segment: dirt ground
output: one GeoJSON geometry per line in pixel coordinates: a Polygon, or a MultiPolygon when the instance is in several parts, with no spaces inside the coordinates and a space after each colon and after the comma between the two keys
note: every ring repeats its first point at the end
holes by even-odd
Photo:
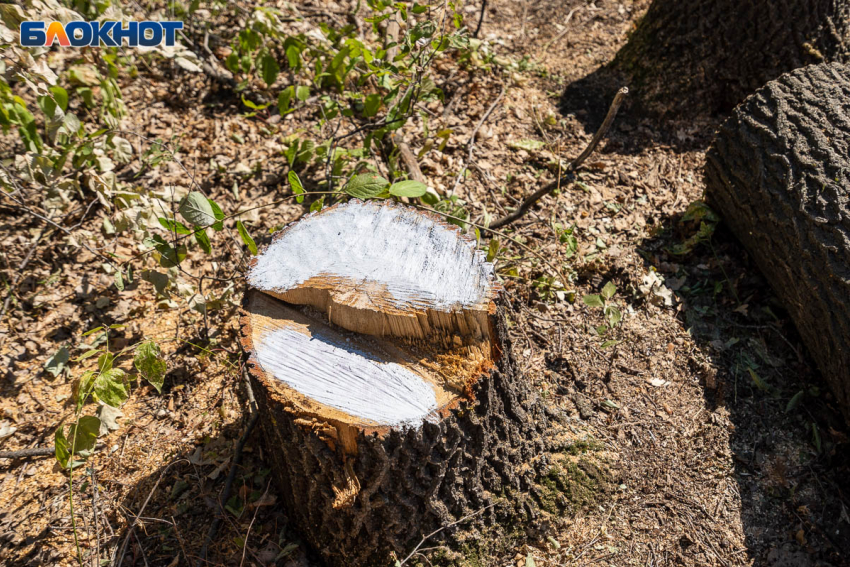
{"type": "MultiPolygon", "coordinates": [[[[691,203],[703,198],[702,164],[716,122],[658,124],[625,106],[604,143],[579,174],[506,232],[523,247],[503,238],[496,268],[510,297],[514,353],[524,374],[553,405],[564,411],[573,434],[593,441],[616,461],[616,491],[561,521],[548,538],[465,558],[466,565],[690,565],[797,567],[850,565],[850,440],[833,401],[780,304],[745,252],[719,223],[710,240],[693,243],[698,224],[682,218],[691,203]],[[599,292],[610,280],[618,289],[611,301],[623,312],[623,321],[601,334],[602,309],[586,307],[581,296],[599,292]],[[579,249],[571,257],[554,223],[573,227],[579,249]]],[[[0,205],[0,269],[12,300],[0,328],[0,428],[15,432],[0,439],[0,451],[50,446],[56,426],[71,417],[73,375],[49,376],[41,368],[61,344],[79,345],[87,328],[105,324],[126,324],[111,345],[118,349],[145,336],[157,338],[167,350],[169,370],[162,395],[143,385],[134,390],[115,429],[102,438],[104,445],[73,477],[80,545],[92,564],[195,566],[249,417],[238,342],[237,308],[243,282],[236,277],[234,302],[209,315],[210,341],[200,341],[203,318],[189,307],[163,305],[144,281],[119,294],[97,259],[52,230],[40,235],[41,223],[0,205]],[[20,279],[12,285],[21,262],[32,254],[20,279]]],[[[505,92],[477,134],[470,174],[456,189],[477,220],[495,216],[557,175],[550,149],[521,149],[511,142],[539,139],[569,160],[587,144],[610,100],[561,94],[611,60],[649,4],[648,0],[489,1],[480,37],[496,57],[492,62],[439,60],[436,80],[447,97],[427,107],[430,131],[454,130],[443,153],[433,149],[421,158],[422,170],[441,194],[449,193],[466,154],[466,140],[487,110],[505,92]]],[[[180,139],[179,158],[208,194],[231,207],[272,203],[287,190],[280,138],[310,125],[308,112],[285,120],[266,114],[244,119],[237,95],[164,62],[121,84],[130,113],[121,127],[151,138],[180,139]]],[[[70,565],[76,561],[68,505],[68,479],[51,458],[0,460],[0,562],[4,565],[70,565]]],[[[313,565],[313,560],[289,525],[272,480],[258,429],[247,440],[226,513],[209,550],[207,565],[313,565]]],[[[286,203],[258,210],[252,224],[256,237],[305,213],[309,204],[286,203]]],[[[133,181],[149,188],[188,185],[187,172],[172,162],[133,181]]],[[[99,237],[110,251],[135,251],[131,239],[99,237]]],[[[423,146],[422,123],[415,121],[405,133],[415,152],[423,146]]],[[[93,214],[80,227],[99,236],[101,218],[93,214]]],[[[227,270],[245,268],[245,257],[234,250],[227,270]]],[[[473,28],[481,4],[471,3],[463,9],[473,28]]],[[[21,150],[4,137],[2,158],[21,150]]],[[[140,169],[136,161],[119,174],[130,180],[140,169]]],[[[188,264],[197,269],[205,258],[190,252],[188,264]]],[[[426,566],[433,550],[416,558],[426,566]]]]}

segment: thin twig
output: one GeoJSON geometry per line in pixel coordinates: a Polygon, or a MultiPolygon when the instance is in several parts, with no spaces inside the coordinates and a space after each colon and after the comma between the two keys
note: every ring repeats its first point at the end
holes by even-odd
{"type": "Polygon", "coordinates": [[[136,541],[142,556],[143,562],[145,567],[148,567],[148,563],[146,559],[146,555],[144,551],[144,549],[140,540],[138,536],[134,531],[133,533],[136,541]]]}
{"type": "Polygon", "coordinates": [[[32,241],[28,252],[16,270],[16,274],[12,282],[7,296],[0,311],[0,321],[1,323],[7,311],[13,297],[15,288],[21,279],[26,267],[32,258],[34,253],[37,248],[38,244],[46,231],[46,227],[42,227],[35,238],[32,241]]]}
{"type": "Polygon", "coordinates": [[[402,136],[395,134],[391,136],[391,141],[395,144],[398,149],[400,158],[407,168],[410,178],[428,186],[428,182],[421,170],[419,166],[415,155],[410,147],[404,140],[402,136]]]}
{"type": "Polygon", "coordinates": [[[480,13],[478,22],[475,30],[472,37],[477,38],[480,30],[482,26],[483,21],[487,5],[487,0],[482,0],[482,5],[480,13]]]}
{"type": "Polygon", "coordinates": [[[100,536],[100,530],[98,518],[98,504],[97,499],[98,493],[94,467],[92,466],[89,470],[91,480],[92,494],[92,507],[93,521],[95,529],[96,541],[96,564],[100,564],[101,547],[100,536]]]}
{"type": "MultiPolygon", "coordinates": [[[[243,566],[246,554],[248,547],[248,543],[251,530],[261,506],[257,506],[255,509],[254,514],[247,530],[244,540],[243,548],[243,552],[239,567],[243,566]]],[[[263,500],[267,494],[269,490],[271,482],[271,479],[270,479],[264,492],[258,501],[259,502],[263,500]]]]}
{"type": "MultiPolygon", "coordinates": [[[[55,455],[55,449],[54,445],[49,447],[40,447],[17,450],[9,451],[0,451],[0,459],[13,459],[34,457],[51,456],[55,455]]],[[[95,448],[96,451],[104,448],[106,444],[98,443],[95,448]]]]}
{"type": "Polygon", "coordinates": [[[571,10],[566,17],[564,23],[564,29],[555,37],[546,43],[541,50],[542,53],[546,53],[549,47],[554,43],[561,39],[571,29],[567,26],[576,12],[582,8],[580,7],[571,10]]]}
{"type": "Polygon", "coordinates": [[[483,225],[472,222],[465,219],[442,212],[427,206],[412,203],[411,206],[423,210],[439,215],[447,219],[453,220],[465,223],[478,229],[487,231],[511,242],[518,247],[534,256],[547,266],[564,281],[568,281],[567,275],[553,265],[544,255],[538,252],[516,239],[511,237],[504,233],[483,225]]]}
{"type": "Polygon", "coordinates": [[[450,194],[453,195],[459,184],[464,172],[472,161],[473,152],[474,148],[476,135],[487,119],[491,114],[506,93],[506,86],[503,85],[500,93],[496,99],[491,105],[481,118],[473,130],[467,143],[467,163],[461,167],[456,178],[450,194]]]}
{"type": "Polygon", "coordinates": [[[447,525],[440,528],[425,536],[423,538],[420,542],[406,558],[399,563],[399,567],[403,566],[420,548],[427,540],[444,530],[463,522],[477,515],[494,506],[497,503],[493,503],[482,508],[447,525]]]}
{"type": "Polygon", "coordinates": [[[130,538],[134,533],[135,527],[138,521],[166,473],[172,466],[183,461],[189,462],[187,459],[179,459],[170,463],[164,468],[152,489],[149,493],[138,513],[134,517],[133,521],[129,527],[127,534],[122,545],[117,566],[121,567],[129,542],[130,538]]]}
{"type": "MultiPolygon", "coordinates": [[[[622,87],[617,93],[602,124],[582,153],[565,168],[564,174],[568,175],[574,172],[587,158],[594,151],[601,139],[608,131],[625,97],[628,93],[628,88],[622,87]]],[[[543,197],[559,187],[560,179],[548,184],[525,199],[516,211],[493,222],[490,227],[496,229],[503,227],[514,222],[526,214],[531,207],[543,197]]]]}
{"type": "MultiPolygon", "coordinates": [[[[246,442],[258,420],[259,414],[250,381],[246,369],[245,372],[245,382],[248,394],[251,415],[245,431],[239,441],[236,448],[230,470],[218,505],[223,509],[222,502],[226,503],[229,499],[236,473],[240,463],[244,447],[246,442]]],[[[209,546],[216,534],[220,526],[223,514],[219,513],[212,522],[201,551],[197,566],[201,567],[206,561],[209,546]]]]}

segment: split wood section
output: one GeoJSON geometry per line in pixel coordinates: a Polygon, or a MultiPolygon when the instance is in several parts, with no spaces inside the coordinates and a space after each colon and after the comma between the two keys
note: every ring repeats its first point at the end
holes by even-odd
{"type": "Polygon", "coordinates": [[[496,502],[475,521],[489,523],[524,510],[522,497],[534,480],[529,462],[543,449],[546,412],[517,372],[511,356],[500,292],[491,268],[470,238],[442,220],[399,205],[354,200],[308,216],[282,230],[253,263],[243,307],[242,334],[266,440],[289,517],[329,565],[368,565],[406,554],[425,534],[496,502]]]}

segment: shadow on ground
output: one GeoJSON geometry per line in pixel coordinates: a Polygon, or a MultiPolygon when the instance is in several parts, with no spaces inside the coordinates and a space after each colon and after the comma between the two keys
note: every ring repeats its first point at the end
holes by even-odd
{"type": "MultiPolygon", "coordinates": [[[[127,542],[123,563],[115,561],[125,567],[236,565],[312,565],[297,536],[289,527],[264,451],[260,426],[254,426],[246,436],[250,415],[246,412],[236,420],[217,430],[215,436],[208,436],[193,443],[183,443],[163,468],[152,472],[135,484],[122,502],[121,508],[129,524],[137,514],[141,517],[131,535],[126,528],[119,535],[119,553],[126,538],[127,542]],[[224,493],[239,442],[245,438],[241,460],[236,466],[230,496],[225,498],[224,493]],[[213,535],[209,530],[218,517],[219,523],[213,535]]],[[[227,386],[237,393],[240,408],[248,408],[245,386],[241,383],[227,386]]],[[[192,379],[183,373],[166,382],[168,390],[178,389],[192,379]]]]}
{"type": "Polygon", "coordinates": [[[773,567],[847,566],[850,555],[850,445],[848,429],[810,355],[805,350],[792,322],[748,255],[721,223],[709,240],[700,243],[684,254],[672,253],[699,228],[677,216],[663,219],[655,236],[643,242],[639,249],[647,264],[658,268],[681,302],[680,321],[689,330],[705,358],[693,370],[705,376],[705,395],[709,408],[725,407],[732,423],[730,447],[735,466],[735,478],[742,503],[741,518],[745,533],[747,551],[754,565],[773,567]]]}
{"type": "Polygon", "coordinates": [[[588,136],[593,135],[603,122],[617,91],[623,87],[630,87],[630,92],[619,111],[609,134],[606,150],[626,155],[638,154],[647,149],[665,146],[678,153],[705,150],[710,145],[714,132],[724,117],[702,118],[679,121],[656,116],[646,111],[639,102],[640,94],[627,79],[606,65],[586,76],[573,82],[566,87],[559,101],[560,111],[567,116],[574,116],[588,136]]]}

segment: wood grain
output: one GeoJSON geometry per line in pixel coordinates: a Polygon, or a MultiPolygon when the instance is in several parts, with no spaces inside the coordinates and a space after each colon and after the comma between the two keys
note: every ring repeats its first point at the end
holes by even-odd
{"type": "Polygon", "coordinates": [[[313,306],[326,313],[332,322],[347,329],[366,334],[418,338],[438,337],[449,347],[449,340],[459,340],[466,345],[489,340],[487,318],[496,288],[493,278],[493,267],[475,247],[475,243],[458,232],[457,228],[408,208],[387,204],[353,200],[305,218],[283,230],[255,262],[249,273],[250,286],[293,304],[313,306]]]}

